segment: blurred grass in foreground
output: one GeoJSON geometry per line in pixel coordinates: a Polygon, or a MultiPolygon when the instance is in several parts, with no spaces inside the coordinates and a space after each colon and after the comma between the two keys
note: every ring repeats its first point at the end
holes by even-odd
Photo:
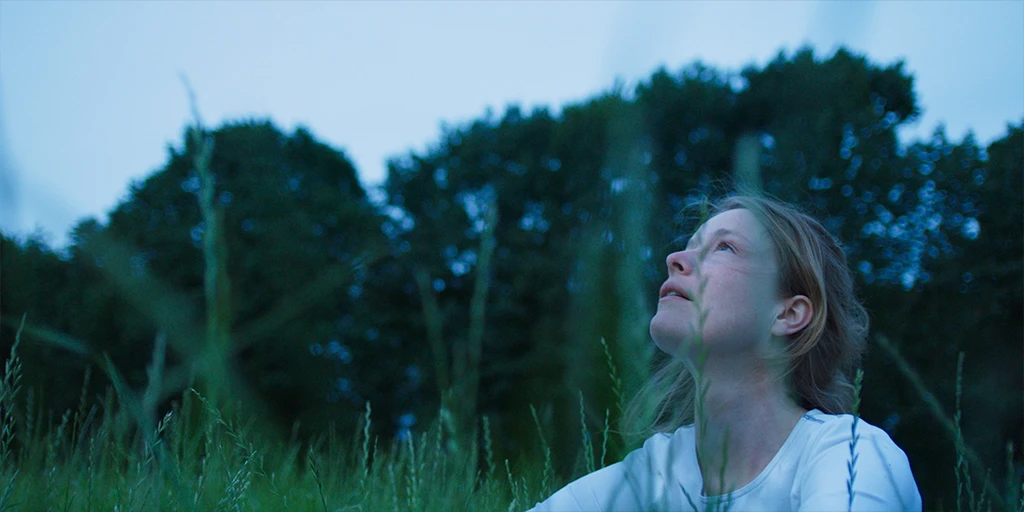
{"type": "MultiPolygon", "coordinates": [[[[551,454],[543,427],[533,411],[540,444],[545,447],[543,460],[522,456],[519,461],[494,461],[488,419],[482,418],[483,465],[476,471],[476,452],[446,449],[444,427],[438,424],[408,439],[384,442],[371,435],[372,410],[368,403],[358,431],[348,435],[332,430],[309,442],[263,435],[251,418],[242,424],[225,417],[209,400],[192,389],[148,432],[117,391],[109,388],[103,403],[86,408],[85,392],[76,411],[68,410],[59,418],[43,418],[29,391],[25,411],[16,410],[21,389],[22,367],[18,352],[22,334],[20,329],[0,382],[0,510],[116,511],[183,510],[288,510],[305,511],[450,510],[511,511],[527,509],[562,486],[551,470],[551,454]]],[[[1005,490],[999,490],[988,479],[975,489],[964,459],[976,458],[964,445],[956,427],[958,510],[1024,510],[1018,489],[1019,482],[1007,481],[1005,490]]],[[[610,425],[603,425],[603,439],[594,439],[584,419],[580,425],[584,440],[573,479],[604,466],[610,425]],[[593,450],[599,441],[602,447],[600,456],[593,450]]]]}
{"type": "MultiPolygon", "coordinates": [[[[542,463],[518,465],[494,460],[490,450],[486,450],[485,465],[476,474],[467,474],[470,460],[444,447],[443,431],[436,426],[405,441],[382,442],[370,436],[371,409],[368,405],[360,429],[353,438],[333,430],[309,443],[261,436],[251,421],[241,425],[225,418],[213,404],[193,390],[188,392],[195,398],[175,405],[150,432],[144,432],[111,390],[102,405],[66,411],[59,420],[41,417],[32,410],[16,411],[14,407],[20,393],[21,367],[16,345],[0,383],[2,418],[0,485],[0,510],[121,511],[144,510],[306,510],[315,511],[360,510],[523,510],[554,490],[550,481],[541,482],[542,463]]],[[[486,426],[483,433],[485,447],[492,443],[486,426]]]]}

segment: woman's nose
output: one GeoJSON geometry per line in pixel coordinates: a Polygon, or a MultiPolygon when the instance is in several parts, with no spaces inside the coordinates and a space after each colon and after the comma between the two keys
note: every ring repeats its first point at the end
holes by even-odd
{"type": "Polygon", "coordinates": [[[690,251],[678,251],[669,254],[666,259],[669,274],[679,273],[686,274],[692,272],[693,268],[691,257],[689,254],[690,251]]]}

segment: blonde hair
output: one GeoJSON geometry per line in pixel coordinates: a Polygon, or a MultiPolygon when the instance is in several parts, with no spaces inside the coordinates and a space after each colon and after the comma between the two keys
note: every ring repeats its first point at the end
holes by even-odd
{"type": "MultiPolygon", "coordinates": [[[[852,375],[864,350],[868,326],[868,314],[855,295],[852,277],[841,245],[818,221],[795,207],[777,200],[758,195],[736,195],[727,197],[712,205],[711,216],[733,209],[746,209],[758,218],[773,244],[779,275],[779,291],[782,296],[806,295],[814,306],[811,322],[790,339],[786,348],[787,368],[786,374],[793,398],[801,407],[833,414],[849,412],[853,399],[852,375]]],[[[623,434],[645,438],[655,432],[670,432],[681,426],[693,423],[694,384],[692,375],[680,358],[662,355],[652,376],[641,388],[623,415],[623,434]]]]}

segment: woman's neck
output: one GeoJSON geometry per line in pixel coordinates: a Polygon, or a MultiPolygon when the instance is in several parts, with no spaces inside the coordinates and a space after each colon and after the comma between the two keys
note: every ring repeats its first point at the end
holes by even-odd
{"type": "Polygon", "coordinates": [[[724,494],[748,484],[762,472],[782,446],[805,411],[790,398],[785,379],[779,376],[773,376],[763,364],[742,371],[736,364],[728,364],[729,368],[718,368],[706,363],[696,390],[695,419],[698,458],[703,476],[705,495],[724,494]]]}

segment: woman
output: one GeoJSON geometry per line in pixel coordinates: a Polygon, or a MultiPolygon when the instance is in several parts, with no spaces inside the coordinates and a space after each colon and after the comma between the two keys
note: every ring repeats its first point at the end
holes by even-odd
{"type": "Polygon", "coordinates": [[[807,511],[854,510],[921,510],[921,499],[906,456],[883,431],[848,414],[855,398],[850,376],[864,348],[868,315],[855,297],[846,259],[836,240],[816,220],[783,203],[756,196],[731,196],[718,204],[684,249],[667,256],[668,278],[661,288],[657,310],[649,328],[656,345],[673,358],[654,375],[645,390],[661,390],[656,433],[620,462],[575,481],[536,506],[533,511],[662,510],[807,511]]]}

